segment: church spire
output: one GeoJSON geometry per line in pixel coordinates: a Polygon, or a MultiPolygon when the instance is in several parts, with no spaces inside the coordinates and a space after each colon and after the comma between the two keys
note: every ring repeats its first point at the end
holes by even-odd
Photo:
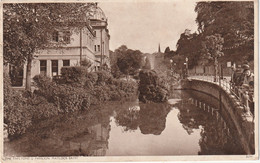
{"type": "Polygon", "coordinates": [[[160,44],[159,42],[158,52],[161,53],[160,44]]]}

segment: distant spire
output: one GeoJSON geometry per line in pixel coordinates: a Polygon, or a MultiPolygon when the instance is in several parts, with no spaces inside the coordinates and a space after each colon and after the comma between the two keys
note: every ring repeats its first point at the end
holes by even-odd
{"type": "Polygon", "coordinates": [[[159,42],[158,52],[161,53],[160,47],[160,43],[159,42]]]}

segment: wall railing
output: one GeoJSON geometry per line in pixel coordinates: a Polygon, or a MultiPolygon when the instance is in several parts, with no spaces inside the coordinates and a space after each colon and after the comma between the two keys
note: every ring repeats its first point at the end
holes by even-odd
{"type": "Polygon", "coordinates": [[[220,86],[221,87],[229,94],[238,100],[241,107],[243,107],[244,112],[254,117],[254,90],[244,86],[237,86],[231,81],[231,77],[229,76],[222,76],[224,77],[217,76],[206,74],[197,74],[189,73],[188,75],[188,79],[193,79],[205,81],[213,83],[220,86]]]}

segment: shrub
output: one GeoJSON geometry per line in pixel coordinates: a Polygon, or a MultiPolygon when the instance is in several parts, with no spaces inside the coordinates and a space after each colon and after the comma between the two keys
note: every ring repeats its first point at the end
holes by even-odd
{"type": "Polygon", "coordinates": [[[102,84],[100,85],[104,84],[103,85],[107,82],[112,78],[112,76],[109,72],[105,71],[98,71],[93,73],[96,73],[98,77],[97,80],[96,84],[98,85],[102,84]]]}
{"type": "Polygon", "coordinates": [[[63,86],[59,86],[59,91],[57,94],[57,101],[56,99],[57,104],[63,111],[67,113],[69,112],[73,112],[77,110],[84,110],[88,109],[91,103],[90,93],[80,87],[73,87],[65,85],[61,85],[63,86]]]}
{"type": "Polygon", "coordinates": [[[98,78],[98,74],[96,73],[90,72],[92,73],[88,73],[86,76],[85,88],[86,87],[88,89],[93,90],[94,88],[94,86],[97,82],[98,78]]]}
{"type": "Polygon", "coordinates": [[[31,98],[29,100],[28,98],[28,103],[31,107],[30,113],[32,114],[32,121],[35,121],[52,117],[53,116],[58,115],[58,114],[60,111],[58,107],[53,103],[48,102],[46,98],[42,96],[36,95],[38,94],[33,94],[31,98]]]}
{"type": "Polygon", "coordinates": [[[22,95],[24,93],[21,91],[16,91],[11,88],[10,84],[11,84],[9,76],[7,73],[4,73],[4,123],[7,124],[7,129],[9,136],[13,137],[24,133],[26,130],[31,124],[31,115],[29,111],[31,106],[27,105],[26,97],[25,99],[22,95]]]}
{"type": "Polygon", "coordinates": [[[128,81],[116,79],[112,79],[107,83],[109,84],[110,92],[110,100],[133,100],[131,99],[136,98],[137,92],[137,88],[138,86],[136,82],[134,81],[128,81]]]}
{"type": "Polygon", "coordinates": [[[81,62],[81,65],[88,68],[92,66],[92,62],[91,61],[87,59],[83,59],[81,62]]]}
{"type": "Polygon", "coordinates": [[[36,75],[33,79],[35,83],[37,88],[39,89],[37,91],[36,89],[34,93],[41,96],[45,97],[48,101],[49,102],[53,102],[51,103],[55,102],[55,97],[58,91],[58,84],[54,83],[56,82],[50,81],[52,80],[48,77],[44,75],[36,75]]]}
{"type": "Polygon", "coordinates": [[[88,68],[83,66],[75,66],[71,67],[62,67],[61,70],[62,79],[60,80],[63,80],[65,84],[75,83],[75,82],[77,83],[84,84],[86,79],[86,75],[88,72],[88,68]]]}
{"type": "Polygon", "coordinates": [[[163,102],[167,100],[169,95],[169,86],[165,79],[162,79],[164,78],[158,76],[156,72],[152,70],[141,70],[139,74],[140,81],[138,91],[139,89],[140,94],[139,95],[139,100],[143,102],[153,101],[154,102],[163,102]]]}

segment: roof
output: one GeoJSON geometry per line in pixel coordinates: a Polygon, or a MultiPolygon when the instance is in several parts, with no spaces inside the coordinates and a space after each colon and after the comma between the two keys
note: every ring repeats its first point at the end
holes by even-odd
{"type": "Polygon", "coordinates": [[[90,8],[90,12],[88,13],[89,19],[99,20],[103,21],[107,21],[107,17],[106,16],[101,8],[97,6],[97,2],[95,5],[90,8]]]}

